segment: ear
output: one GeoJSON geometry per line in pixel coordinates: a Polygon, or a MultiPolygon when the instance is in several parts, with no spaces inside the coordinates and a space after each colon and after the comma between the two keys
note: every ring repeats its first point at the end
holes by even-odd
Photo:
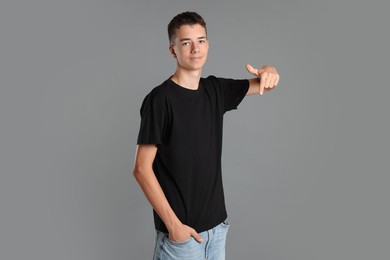
{"type": "Polygon", "coordinates": [[[169,50],[172,56],[176,59],[176,54],[172,44],[169,45],[169,50]]]}

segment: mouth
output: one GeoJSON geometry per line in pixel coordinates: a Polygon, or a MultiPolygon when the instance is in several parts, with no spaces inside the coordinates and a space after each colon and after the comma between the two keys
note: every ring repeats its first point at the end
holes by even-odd
{"type": "Polygon", "coordinates": [[[204,58],[202,57],[192,57],[189,59],[196,61],[198,61],[204,58]]]}

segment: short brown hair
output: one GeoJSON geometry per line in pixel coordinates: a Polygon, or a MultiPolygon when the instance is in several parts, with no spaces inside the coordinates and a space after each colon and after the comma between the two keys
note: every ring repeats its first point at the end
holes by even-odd
{"type": "Polygon", "coordinates": [[[202,17],[197,13],[195,12],[186,11],[188,12],[184,12],[177,15],[172,19],[168,25],[168,33],[169,41],[172,45],[175,35],[176,29],[178,29],[183,25],[193,25],[198,24],[204,27],[206,31],[206,35],[207,33],[206,24],[202,17]]]}

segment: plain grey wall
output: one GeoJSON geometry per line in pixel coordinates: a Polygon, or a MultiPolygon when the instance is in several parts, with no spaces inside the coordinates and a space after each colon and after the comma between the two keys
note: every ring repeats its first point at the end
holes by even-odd
{"type": "Polygon", "coordinates": [[[19,1],[2,0],[0,4],[0,110],[1,116],[0,155],[0,258],[10,260],[31,259],[82,260],[151,259],[154,242],[152,210],[131,174],[140,118],[139,109],[143,98],[150,90],[174,72],[175,64],[168,52],[166,27],[171,18],[179,12],[190,10],[198,11],[207,21],[210,43],[209,59],[204,70],[204,76],[211,74],[222,77],[243,78],[251,77],[244,67],[247,62],[257,67],[267,64],[276,66],[281,76],[279,86],[270,94],[246,97],[237,110],[225,115],[223,169],[227,205],[231,225],[227,246],[227,259],[307,260],[352,259],[390,259],[389,163],[390,159],[389,84],[385,79],[389,73],[389,2],[376,0],[371,1],[247,0],[190,1],[178,0],[152,1],[53,0],[19,1]]]}

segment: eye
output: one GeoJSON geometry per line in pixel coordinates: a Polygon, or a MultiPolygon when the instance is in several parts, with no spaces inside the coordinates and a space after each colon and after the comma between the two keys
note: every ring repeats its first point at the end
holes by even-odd
{"type": "Polygon", "coordinates": [[[199,44],[200,43],[202,44],[206,42],[206,40],[199,40],[199,44]]]}
{"type": "Polygon", "coordinates": [[[190,45],[190,42],[183,42],[182,44],[183,46],[187,46],[190,45]]]}

